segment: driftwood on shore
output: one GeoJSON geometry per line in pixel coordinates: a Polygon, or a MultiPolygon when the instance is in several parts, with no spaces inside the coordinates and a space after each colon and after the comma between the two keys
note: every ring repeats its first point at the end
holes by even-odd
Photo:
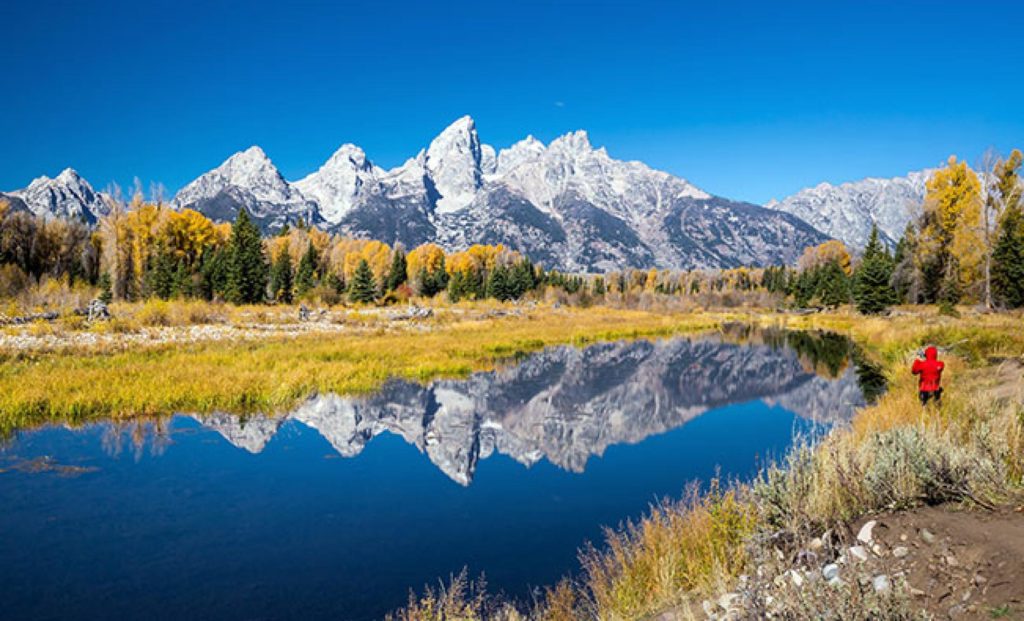
{"type": "Polygon", "coordinates": [[[405,309],[398,311],[393,311],[389,312],[388,316],[391,321],[401,321],[422,319],[426,319],[433,316],[433,309],[414,305],[410,305],[405,309]]]}
{"type": "Polygon", "coordinates": [[[55,311],[48,311],[50,312],[39,313],[15,317],[8,317],[0,314],[0,325],[23,325],[39,321],[53,321],[59,318],[59,313],[55,311]]]}
{"type": "MultiPolygon", "coordinates": [[[[14,326],[25,325],[39,321],[53,322],[60,318],[60,313],[57,311],[46,311],[48,312],[37,313],[14,317],[10,317],[0,314],[0,326],[14,326]]],[[[94,299],[86,307],[73,310],[73,315],[86,317],[89,322],[104,320],[109,320],[111,317],[107,306],[101,299],[94,299]]]]}

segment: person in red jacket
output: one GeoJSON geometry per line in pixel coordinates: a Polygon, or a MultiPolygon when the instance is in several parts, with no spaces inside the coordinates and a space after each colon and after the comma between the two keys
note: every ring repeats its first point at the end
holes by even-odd
{"type": "Polygon", "coordinates": [[[918,359],[914,361],[911,371],[913,375],[919,375],[919,395],[922,405],[926,405],[933,398],[937,404],[941,404],[942,389],[940,385],[941,377],[945,364],[937,359],[937,350],[934,346],[930,346],[925,349],[924,360],[918,359]]]}

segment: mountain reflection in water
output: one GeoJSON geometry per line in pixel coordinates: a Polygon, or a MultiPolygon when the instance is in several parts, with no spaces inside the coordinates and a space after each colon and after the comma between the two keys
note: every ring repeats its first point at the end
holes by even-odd
{"type": "Polygon", "coordinates": [[[856,352],[845,338],[831,334],[755,332],[736,326],[725,338],[711,337],[603,343],[583,348],[564,346],[548,348],[498,371],[475,374],[465,380],[438,380],[427,385],[391,380],[377,394],[363,399],[326,394],[314,397],[284,416],[242,418],[225,414],[195,416],[205,426],[214,429],[235,446],[258,454],[286,421],[296,421],[319,432],[342,457],[354,457],[378,434],[389,431],[415,446],[451,479],[465,486],[471,483],[479,460],[498,452],[528,466],[543,459],[572,472],[582,472],[591,456],[601,456],[610,445],[638,443],[648,437],[677,428],[709,410],[732,403],[760,400],[783,408],[813,422],[829,425],[847,420],[879,388],[865,384],[878,380],[863,363],[848,365],[856,352]]]}
{"type": "Polygon", "coordinates": [[[783,455],[798,434],[813,434],[848,419],[856,407],[885,387],[848,341],[835,335],[757,331],[735,325],[711,336],[550,348],[461,380],[439,380],[426,385],[392,381],[371,397],[318,396],[282,416],[181,416],[21,430],[0,446],[0,559],[0,591],[5,619],[218,619],[295,618],[370,621],[406,603],[409,591],[466,568],[512,598],[529,599],[536,585],[550,584],[578,569],[578,551],[587,541],[600,542],[602,527],[637,518],[660,498],[678,496],[690,482],[752,477],[768,455],[783,455]]]}

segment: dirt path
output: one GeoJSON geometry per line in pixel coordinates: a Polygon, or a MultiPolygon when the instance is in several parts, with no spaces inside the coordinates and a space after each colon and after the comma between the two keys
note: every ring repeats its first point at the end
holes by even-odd
{"type": "MultiPolygon", "coordinates": [[[[885,548],[889,575],[905,576],[915,603],[938,619],[1024,619],[1024,507],[1006,507],[994,512],[961,510],[950,506],[921,508],[872,518],[878,523],[873,530],[874,539],[885,548]]],[[[854,533],[858,531],[868,520],[855,523],[854,533]]]]}

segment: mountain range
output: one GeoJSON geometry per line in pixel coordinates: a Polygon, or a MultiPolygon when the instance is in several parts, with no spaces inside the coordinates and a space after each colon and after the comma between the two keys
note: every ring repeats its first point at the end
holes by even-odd
{"type": "MultiPolygon", "coordinates": [[[[825,183],[763,206],[713,196],[683,179],[636,162],[615,160],[602,148],[593,147],[585,131],[572,132],[545,144],[530,136],[500,151],[480,141],[474,120],[467,116],[454,121],[414,157],[390,171],[375,165],[359,147],[344,143],[316,172],[296,181],[287,181],[263,150],[256,145],[236,154],[182,188],[170,203],[176,209],[192,208],[217,221],[231,221],[243,207],[267,233],[301,221],[337,233],[413,246],[432,241],[451,251],[477,243],[503,244],[526,254],[543,265],[569,271],[607,271],[626,267],[692,269],[793,263],[804,247],[835,237],[858,249],[864,245],[872,223],[877,222],[887,243],[896,241],[923,196],[928,170],[893,179],[871,179],[835,186],[825,183]]],[[[71,168],[54,178],[38,177],[26,188],[0,195],[15,208],[46,217],[73,218],[92,223],[110,211],[113,198],[94,189],[71,168]]]]}

